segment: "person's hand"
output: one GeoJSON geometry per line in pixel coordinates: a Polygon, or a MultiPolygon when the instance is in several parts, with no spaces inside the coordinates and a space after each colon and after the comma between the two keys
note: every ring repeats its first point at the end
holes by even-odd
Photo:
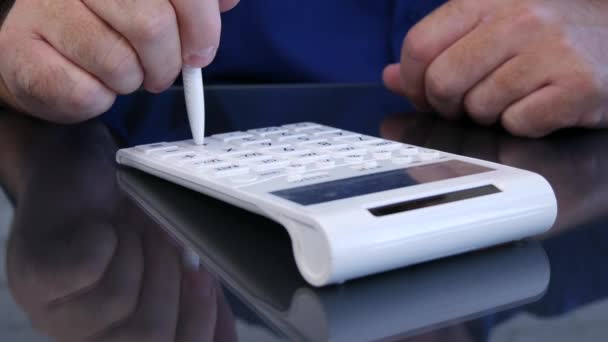
{"type": "Polygon", "coordinates": [[[420,109],[434,110],[446,117],[455,117],[466,111],[476,122],[487,125],[499,122],[512,134],[531,137],[539,137],[561,128],[576,126],[581,127],[608,127],[608,74],[605,66],[608,53],[608,2],[581,0],[452,0],[436,10],[409,31],[403,45],[401,63],[387,66],[382,74],[387,87],[406,96],[420,109]]]}
{"type": "Polygon", "coordinates": [[[83,121],[106,111],[114,102],[116,95],[133,92],[141,86],[152,92],[159,92],[171,86],[183,66],[204,67],[212,61],[219,44],[221,24],[220,13],[235,6],[239,0],[155,0],[151,1],[85,0],[56,0],[50,1],[16,0],[0,29],[0,101],[33,115],[55,122],[68,123],[83,121]]]}

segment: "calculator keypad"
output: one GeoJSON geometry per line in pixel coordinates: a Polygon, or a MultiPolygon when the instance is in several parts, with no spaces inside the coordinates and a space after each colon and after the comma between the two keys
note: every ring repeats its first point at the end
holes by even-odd
{"type": "Polygon", "coordinates": [[[205,175],[215,179],[226,180],[235,186],[248,185],[282,177],[288,182],[299,182],[309,179],[318,179],[330,176],[334,169],[350,170],[354,176],[361,172],[381,168],[392,168],[431,162],[445,157],[441,152],[400,143],[311,123],[299,123],[284,126],[253,129],[243,132],[232,132],[214,135],[207,138],[203,146],[198,146],[189,141],[170,143],[160,143],[138,146],[134,150],[145,156],[176,167],[186,169],[191,173],[205,175]]]}

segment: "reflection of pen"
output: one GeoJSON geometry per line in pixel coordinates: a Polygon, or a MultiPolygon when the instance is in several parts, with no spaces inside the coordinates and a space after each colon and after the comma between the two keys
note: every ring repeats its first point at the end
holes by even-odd
{"type": "Polygon", "coordinates": [[[204,140],[205,116],[205,107],[203,87],[202,73],[200,68],[187,67],[183,67],[182,72],[183,83],[187,113],[191,130],[195,144],[199,145],[203,144],[204,140]]]}

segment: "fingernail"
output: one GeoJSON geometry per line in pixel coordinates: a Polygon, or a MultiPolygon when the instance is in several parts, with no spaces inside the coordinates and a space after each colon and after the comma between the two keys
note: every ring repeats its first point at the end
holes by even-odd
{"type": "Polygon", "coordinates": [[[214,58],[216,53],[216,49],[213,45],[203,50],[198,53],[194,53],[187,56],[185,60],[186,66],[197,67],[201,68],[209,65],[214,58]]]}

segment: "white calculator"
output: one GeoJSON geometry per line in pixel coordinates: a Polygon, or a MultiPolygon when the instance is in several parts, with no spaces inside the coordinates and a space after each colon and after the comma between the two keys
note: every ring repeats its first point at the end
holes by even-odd
{"type": "Polygon", "coordinates": [[[308,122],[219,134],[207,137],[203,145],[196,145],[192,140],[156,143],[118,150],[117,163],[130,166],[275,220],[285,227],[290,236],[298,269],[306,281],[315,286],[322,286],[405,266],[524,238],[550,229],[556,219],[557,205],[552,188],[542,176],[531,172],[499,164],[388,140],[308,122]]]}

